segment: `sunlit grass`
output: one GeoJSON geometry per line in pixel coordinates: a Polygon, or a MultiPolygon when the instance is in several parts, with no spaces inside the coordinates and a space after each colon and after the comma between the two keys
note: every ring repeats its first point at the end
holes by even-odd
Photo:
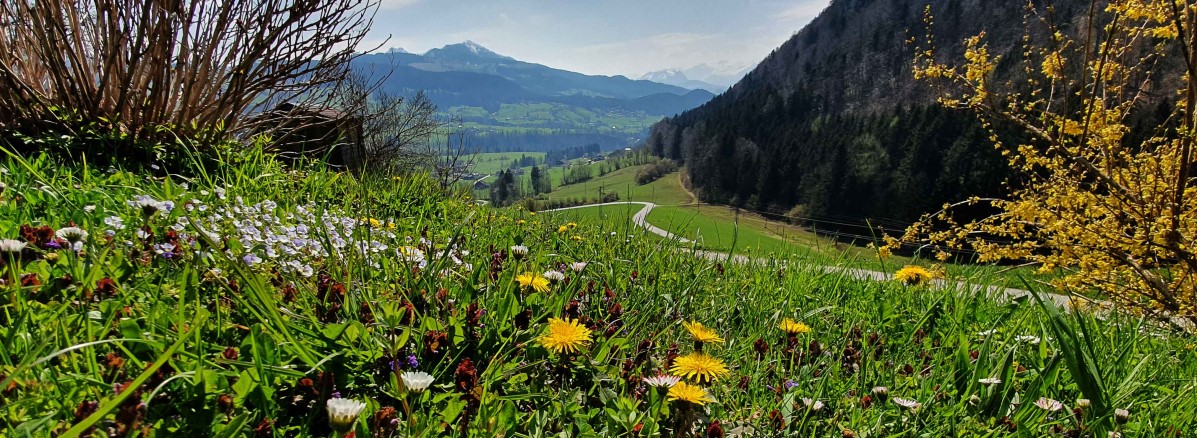
{"type": "MultiPolygon", "coordinates": [[[[336,397],[366,402],[351,424],[358,436],[668,436],[705,431],[717,420],[725,431],[824,436],[994,436],[1016,430],[1030,437],[1073,432],[1090,435],[1160,436],[1194,429],[1197,358],[1190,339],[1128,315],[1055,314],[1031,301],[1007,303],[965,292],[863,280],[822,266],[873,267],[867,257],[796,251],[760,262],[715,264],[629,224],[637,205],[544,214],[477,206],[461,193],[444,193],[427,177],[361,178],[316,170],[290,171],[264,157],[251,154],[205,177],[164,179],[126,172],[88,169],[42,157],[1,162],[0,238],[28,241],[32,248],[5,260],[0,297],[0,431],[9,436],[113,430],[120,436],[146,427],[159,436],[330,436],[327,400],[336,397]],[[682,396],[648,385],[651,377],[672,372],[672,360],[700,349],[728,367],[685,382],[702,388],[682,396]],[[23,225],[60,229],[73,223],[90,233],[81,253],[36,239],[23,225]],[[697,346],[682,322],[700,322],[724,342],[697,346]],[[550,318],[577,322],[579,329],[546,338],[550,318]],[[126,203],[139,195],[174,205],[151,212],[126,203]],[[419,392],[404,385],[418,372],[429,373],[434,382],[419,392]],[[520,287],[520,278],[548,281],[548,293],[520,287]],[[1066,408],[1057,412],[1040,407],[1039,398],[1056,400],[1066,408]],[[894,403],[898,398],[919,403],[915,410],[894,403]],[[1128,409],[1127,421],[1116,420],[1115,409],[1128,409]]],[[[902,267],[891,258],[886,273],[902,267]]]]}

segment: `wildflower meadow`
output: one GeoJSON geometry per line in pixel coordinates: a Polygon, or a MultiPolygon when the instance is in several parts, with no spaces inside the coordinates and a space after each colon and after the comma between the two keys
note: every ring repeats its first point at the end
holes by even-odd
{"type": "Polygon", "coordinates": [[[1115,310],[1067,312],[1034,299],[1008,300],[963,288],[937,287],[923,281],[930,271],[908,267],[893,281],[868,281],[823,267],[860,261],[792,256],[726,266],[694,255],[675,242],[650,238],[628,224],[572,219],[564,215],[476,205],[466,192],[444,191],[428,176],[360,177],[313,168],[287,169],[263,154],[250,154],[189,176],[95,168],[42,156],[8,155],[0,165],[0,264],[0,430],[4,436],[644,436],[1190,436],[1197,421],[1197,358],[1191,338],[1149,320],[1115,310]]]}

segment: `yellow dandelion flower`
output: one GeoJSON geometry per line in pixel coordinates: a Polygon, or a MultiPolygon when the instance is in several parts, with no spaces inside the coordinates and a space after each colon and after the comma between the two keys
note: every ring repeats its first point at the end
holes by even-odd
{"type": "Polygon", "coordinates": [[[521,288],[531,288],[537,292],[549,292],[549,281],[541,275],[529,272],[527,272],[517,276],[516,281],[521,288]]]}
{"type": "Polygon", "coordinates": [[[570,222],[566,225],[569,229],[573,229],[575,228],[579,225],[578,224],[574,222],[570,222]]]}
{"type": "Polygon", "coordinates": [[[779,328],[789,334],[799,334],[811,332],[811,328],[804,323],[795,321],[789,318],[786,318],[779,324],[779,328]]]}
{"type": "Polygon", "coordinates": [[[524,225],[526,224],[526,220],[521,219],[516,222],[518,226],[519,225],[524,225]]]}
{"type": "Polygon", "coordinates": [[[531,216],[535,216],[536,214],[536,212],[529,211],[528,215],[529,214],[531,216]]]}
{"type": "Polygon", "coordinates": [[[695,341],[703,343],[709,343],[722,344],[724,341],[715,331],[710,328],[703,325],[699,322],[683,322],[683,326],[690,334],[695,341]]]}
{"type": "Polygon", "coordinates": [[[701,352],[695,352],[685,356],[681,356],[676,358],[670,372],[674,375],[695,380],[699,383],[709,383],[728,375],[729,371],[723,361],[719,359],[701,352]]]}
{"type": "Polygon", "coordinates": [[[583,240],[584,239],[580,236],[574,235],[576,236],[571,236],[571,240],[575,241],[579,241],[579,242],[583,240]]]}
{"type": "Polygon", "coordinates": [[[577,320],[564,320],[556,318],[550,318],[545,334],[538,338],[538,343],[547,349],[556,353],[574,353],[591,342],[591,331],[585,327],[580,325],[577,320]]]}
{"type": "Polygon", "coordinates": [[[568,231],[568,227],[564,225],[562,225],[557,229],[558,233],[564,233],[568,231]]]}
{"type": "Polygon", "coordinates": [[[698,405],[702,405],[714,401],[709,395],[705,389],[699,386],[687,384],[686,382],[679,382],[670,388],[667,394],[667,399],[671,401],[678,400],[698,405]]]}
{"type": "Polygon", "coordinates": [[[894,274],[894,278],[908,285],[917,286],[925,283],[934,277],[932,272],[922,267],[912,265],[908,265],[899,270],[894,274]]]}

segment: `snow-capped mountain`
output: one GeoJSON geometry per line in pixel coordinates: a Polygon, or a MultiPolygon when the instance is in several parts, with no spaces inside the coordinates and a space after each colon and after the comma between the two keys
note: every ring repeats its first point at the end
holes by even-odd
{"type": "Polygon", "coordinates": [[[701,89],[709,91],[713,93],[720,93],[726,90],[727,87],[718,85],[703,81],[691,79],[682,71],[674,69],[669,69],[665,70],[657,71],[647,73],[638,79],[645,80],[672,85],[693,90],[701,89]]]}

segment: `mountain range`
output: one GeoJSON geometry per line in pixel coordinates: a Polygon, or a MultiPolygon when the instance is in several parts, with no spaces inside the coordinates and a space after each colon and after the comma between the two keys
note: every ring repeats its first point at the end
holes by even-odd
{"type": "Polygon", "coordinates": [[[690,89],[704,89],[717,94],[727,90],[732,85],[741,79],[752,69],[753,65],[745,65],[726,62],[712,64],[701,64],[682,69],[668,69],[655,71],[644,74],[639,79],[668,84],[690,89]]]}
{"type": "MultiPolygon", "coordinates": [[[[645,80],[635,80],[622,76],[588,75],[517,60],[497,53],[470,40],[415,54],[396,47],[381,53],[364,54],[353,60],[353,68],[369,76],[385,77],[378,90],[396,94],[424,93],[445,113],[459,118],[478,135],[477,140],[486,148],[502,136],[516,135],[534,151],[558,143],[563,147],[581,146],[572,142],[602,138],[601,144],[606,148],[623,147],[642,140],[649,126],[662,118],[696,107],[710,100],[715,94],[704,89],[692,89],[645,80]]],[[[507,139],[502,142],[508,148],[519,148],[516,140],[507,139]]]]}
{"type": "Polygon", "coordinates": [[[722,86],[694,79],[690,79],[683,71],[674,69],[666,69],[647,73],[638,79],[678,86],[690,89],[702,89],[716,93],[720,93],[726,90],[729,86],[722,86]]]}
{"type": "Polygon", "coordinates": [[[704,90],[696,90],[645,80],[633,80],[623,76],[588,75],[521,61],[494,52],[471,41],[430,50],[421,55],[395,49],[382,53],[361,55],[353,62],[356,69],[367,72],[391,72],[382,89],[392,92],[423,91],[442,107],[469,106],[497,109],[498,105],[510,103],[560,103],[595,109],[619,109],[656,115],[672,115],[699,105],[711,99],[715,95],[704,90]]]}

